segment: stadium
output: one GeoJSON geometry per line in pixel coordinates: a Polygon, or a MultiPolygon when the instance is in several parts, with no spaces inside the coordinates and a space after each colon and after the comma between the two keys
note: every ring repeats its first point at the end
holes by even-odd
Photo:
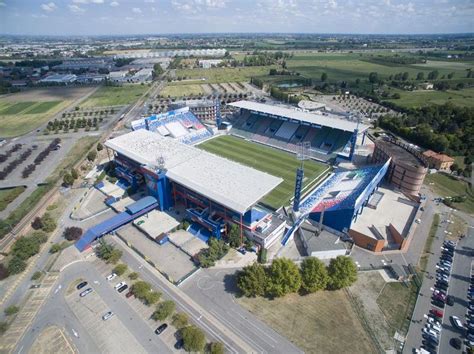
{"type": "Polygon", "coordinates": [[[228,233],[232,224],[238,225],[242,241],[244,235],[266,249],[279,241],[284,246],[291,240],[303,222],[311,221],[340,236],[345,235],[362,247],[377,251],[394,246],[392,232],[357,232],[355,226],[365,207],[376,198],[383,199],[377,191],[389,169],[390,159],[384,163],[351,170],[333,169],[326,161],[346,161],[351,159],[358,143],[364,143],[367,126],[329,115],[315,114],[255,102],[242,101],[230,104],[236,111],[228,118],[232,125],[230,130],[223,131],[211,126],[204,125],[188,106],[131,122],[132,132],[109,140],[105,144],[120,184],[131,193],[145,192],[148,196],[126,207],[121,217],[106,222],[84,236],[79,248],[83,249],[95,239],[117,227],[119,223],[129,222],[153,209],[163,212],[176,211],[190,223],[187,231],[206,242],[211,237],[220,238],[228,233]]]}

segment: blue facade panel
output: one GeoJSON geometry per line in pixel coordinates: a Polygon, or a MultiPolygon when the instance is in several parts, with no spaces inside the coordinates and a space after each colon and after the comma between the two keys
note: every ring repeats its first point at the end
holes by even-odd
{"type": "MultiPolygon", "coordinates": [[[[343,210],[325,211],[323,218],[323,224],[331,228],[341,232],[345,229],[348,230],[351,226],[352,221],[354,213],[354,209],[347,209],[343,210]]],[[[309,216],[310,219],[316,222],[320,222],[321,212],[317,212],[315,213],[310,213],[309,216]]]]}

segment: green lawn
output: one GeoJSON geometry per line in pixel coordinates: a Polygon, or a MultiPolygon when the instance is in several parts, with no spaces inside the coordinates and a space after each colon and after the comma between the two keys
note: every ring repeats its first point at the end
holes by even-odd
{"type": "Polygon", "coordinates": [[[1,211],[5,210],[8,205],[9,204],[15,200],[18,196],[24,192],[25,188],[26,187],[15,187],[17,188],[8,189],[4,189],[0,190],[0,211],[1,211]]]}
{"type": "Polygon", "coordinates": [[[397,99],[386,100],[400,106],[409,108],[412,107],[421,107],[427,105],[441,105],[445,103],[450,102],[456,105],[463,106],[474,107],[474,88],[468,88],[460,90],[434,91],[421,90],[411,91],[406,91],[393,89],[389,90],[393,93],[399,93],[401,97],[397,99]]]}
{"type": "Polygon", "coordinates": [[[197,96],[203,94],[204,94],[204,92],[200,85],[196,84],[184,84],[180,85],[168,85],[161,91],[160,95],[164,97],[177,97],[190,96],[192,95],[197,96]]]}
{"type": "Polygon", "coordinates": [[[121,86],[103,86],[99,89],[93,94],[85,101],[81,105],[81,107],[97,107],[114,106],[127,105],[133,103],[139,99],[145,92],[149,87],[148,85],[134,84],[128,84],[121,86]]]}
{"type": "Polygon", "coordinates": [[[36,102],[17,102],[13,103],[9,103],[5,104],[2,106],[2,110],[0,111],[0,115],[13,115],[18,114],[22,112],[36,104],[36,102]]]}
{"type": "Polygon", "coordinates": [[[54,107],[61,103],[61,101],[49,101],[47,102],[42,102],[38,103],[26,112],[28,114],[36,114],[45,113],[52,109],[54,107]]]}
{"type": "Polygon", "coordinates": [[[185,77],[188,79],[202,80],[201,84],[210,83],[218,83],[250,81],[250,77],[257,76],[267,75],[270,69],[276,66],[255,66],[253,67],[225,68],[196,69],[180,69],[176,70],[176,77],[185,77]]]}
{"type": "MultiPolygon", "coordinates": [[[[294,185],[296,170],[300,163],[294,154],[289,153],[244,140],[233,136],[221,136],[198,145],[199,148],[235,161],[284,179],[284,181],[262,200],[262,202],[276,209],[283,205],[288,205],[290,199],[294,193],[294,185]]],[[[326,169],[327,165],[310,160],[305,162],[305,173],[304,186],[312,181],[326,169]]]]}
{"type": "Polygon", "coordinates": [[[438,194],[442,197],[446,197],[459,196],[463,195],[467,196],[466,200],[462,203],[454,203],[454,206],[459,209],[471,214],[474,214],[474,193],[472,187],[467,184],[467,183],[460,181],[453,177],[445,174],[440,173],[436,173],[427,175],[424,183],[428,185],[434,192],[438,194]]]}

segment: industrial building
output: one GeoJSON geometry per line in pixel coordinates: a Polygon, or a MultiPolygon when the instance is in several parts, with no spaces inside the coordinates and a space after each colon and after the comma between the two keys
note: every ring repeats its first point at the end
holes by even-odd
{"type": "Polygon", "coordinates": [[[77,76],[73,74],[51,74],[53,75],[49,75],[42,79],[38,81],[39,83],[50,84],[61,84],[65,85],[73,83],[77,80],[77,76]]]}
{"type": "Polygon", "coordinates": [[[411,146],[393,139],[380,139],[375,141],[375,146],[372,158],[372,163],[383,163],[389,159],[391,162],[387,174],[387,180],[406,194],[416,197],[418,197],[419,193],[425,177],[428,171],[428,164],[422,154],[411,146]]]}

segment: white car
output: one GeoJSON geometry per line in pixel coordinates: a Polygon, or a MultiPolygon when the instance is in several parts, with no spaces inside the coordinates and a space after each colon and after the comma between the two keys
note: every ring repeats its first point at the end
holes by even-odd
{"type": "Polygon", "coordinates": [[[422,332],[426,334],[430,335],[436,338],[438,338],[438,333],[435,331],[431,329],[425,327],[425,328],[422,329],[422,332]]]}
{"type": "Polygon", "coordinates": [[[107,313],[102,316],[102,319],[105,321],[109,319],[113,316],[114,316],[114,313],[112,311],[108,311],[107,313]]]}
{"type": "Polygon", "coordinates": [[[440,322],[431,317],[428,317],[427,321],[428,323],[440,326],[440,322]]]}
{"type": "Polygon", "coordinates": [[[440,333],[442,329],[442,327],[438,325],[432,324],[427,324],[427,328],[430,329],[431,329],[437,332],[438,333],[440,333]]]}
{"type": "Polygon", "coordinates": [[[453,324],[457,329],[461,329],[461,331],[464,327],[462,323],[458,317],[456,316],[451,316],[450,318],[453,324]]]}
{"type": "Polygon", "coordinates": [[[109,281],[110,281],[116,278],[117,276],[117,274],[113,273],[109,275],[105,278],[109,281]]]}
{"type": "Polygon", "coordinates": [[[127,284],[125,282],[121,282],[117,284],[116,284],[114,288],[117,290],[118,289],[127,284]]]}

